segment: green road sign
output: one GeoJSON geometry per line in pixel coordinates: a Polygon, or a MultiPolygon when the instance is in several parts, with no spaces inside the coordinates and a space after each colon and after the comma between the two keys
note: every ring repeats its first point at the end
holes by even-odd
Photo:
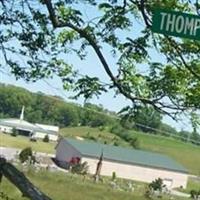
{"type": "Polygon", "coordinates": [[[153,13],[153,18],[152,31],[155,32],[173,36],[198,40],[200,40],[200,16],[196,15],[188,14],[180,12],[164,10],[155,10],[153,13]]]}

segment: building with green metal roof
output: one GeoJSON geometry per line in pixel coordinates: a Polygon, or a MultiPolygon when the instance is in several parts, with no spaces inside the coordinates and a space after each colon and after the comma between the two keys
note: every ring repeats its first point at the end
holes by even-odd
{"type": "Polygon", "coordinates": [[[149,182],[157,178],[162,178],[169,187],[186,187],[188,173],[186,169],[180,164],[168,156],[157,153],[129,148],[126,148],[98,143],[86,141],[77,140],[68,138],[67,140],[63,138],[59,142],[56,148],[56,156],[57,160],[64,162],[69,162],[73,158],[80,158],[81,161],[87,161],[90,169],[90,173],[95,173],[98,161],[102,153],[103,155],[103,162],[101,172],[102,175],[106,175],[111,176],[114,171],[118,177],[131,179],[140,181],[149,182]]]}

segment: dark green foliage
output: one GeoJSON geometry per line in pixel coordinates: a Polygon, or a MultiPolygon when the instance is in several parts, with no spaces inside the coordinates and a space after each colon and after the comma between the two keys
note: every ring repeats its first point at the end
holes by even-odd
{"type": "Polygon", "coordinates": [[[129,141],[128,141],[133,148],[138,149],[140,148],[140,143],[138,138],[136,137],[131,137],[129,141]]]}
{"type": "Polygon", "coordinates": [[[163,180],[160,178],[157,179],[153,181],[149,184],[149,188],[153,190],[154,191],[158,191],[162,192],[163,188],[165,187],[163,183],[163,180]]]}
{"type": "Polygon", "coordinates": [[[18,132],[16,128],[13,128],[11,134],[11,136],[16,137],[18,134],[18,132]]]}
{"type": "Polygon", "coordinates": [[[154,132],[155,134],[156,130],[154,129],[158,129],[161,125],[162,121],[162,117],[160,113],[155,110],[151,107],[143,107],[145,108],[141,108],[136,111],[134,117],[135,127],[145,132],[154,132]]]}
{"type": "Polygon", "coordinates": [[[111,126],[110,131],[110,132],[115,134],[118,135],[122,134],[125,130],[125,128],[124,128],[119,124],[121,123],[115,123],[115,124],[111,126]]]}
{"type": "Polygon", "coordinates": [[[108,115],[106,111],[106,109],[105,111],[101,105],[99,106],[93,104],[87,103],[84,105],[84,109],[82,111],[81,123],[83,125],[87,125],[93,127],[103,127],[108,126],[114,122],[116,121],[113,117],[108,115]]]}
{"type": "MultiPolygon", "coordinates": [[[[138,149],[140,148],[140,142],[138,138],[134,136],[134,134],[125,129],[120,125],[119,124],[115,124],[111,129],[110,131],[115,134],[121,138],[125,141],[129,143],[133,148],[138,149]]],[[[116,146],[118,146],[119,145],[117,141],[115,141],[114,144],[116,146]]]]}
{"type": "Polygon", "coordinates": [[[119,142],[118,141],[114,141],[113,145],[115,146],[119,146],[119,142]]]}
{"type": "Polygon", "coordinates": [[[44,139],[43,137],[43,142],[44,142],[48,143],[49,141],[49,136],[47,135],[45,135],[44,139]]]}
{"type": "Polygon", "coordinates": [[[116,174],[116,172],[112,172],[112,181],[115,181],[117,177],[116,174]]]}
{"type": "Polygon", "coordinates": [[[105,129],[105,127],[104,126],[100,126],[99,129],[99,131],[104,131],[105,129]]]}
{"type": "Polygon", "coordinates": [[[160,131],[159,133],[162,135],[167,136],[174,135],[178,134],[178,133],[175,128],[174,128],[167,124],[163,123],[162,122],[159,128],[159,132],[160,131]]]}
{"type": "Polygon", "coordinates": [[[199,191],[195,190],[191,190],[190,193],[192,199],[197,200],[199,199],[200,195],[200,189],[199,191]]]}
{"type": "Polygon", "coordinates": [[[33,155],[31,147],[26,147],[28,148],[25,148],[20,152],[19,157],[21,163],[23,163],[30,159],[33,155]]]}
{"type": "Polygon", "coordinates": [[[88,172],[89,167],[87,162],[82,162],[84,163],[78,163],[71,166],[71,171],[70,169],[71,173],[83,175],[86,175],[88,172]]]}
{"type": "Polygon", "coordinates": [[[64,101],[58,97],[44,95],[43,93],[32,93],[24,89],[17,87],[9,85],[0,84],[0,115],[4,117],[12,117],[19,118],[20,113],[23,105],[25,106],[25,119],[31,122],[36,123],[52,124],[57,125],[61,127],[82,125],[96,127],[101,127],[103,130],[103,127],[108,125],[113,124],[114,119],[107,115],[107,111],[104,111],[103,107],[91,104],[86,104],[82,107],[76,104],[68,103],[64,101]]]}

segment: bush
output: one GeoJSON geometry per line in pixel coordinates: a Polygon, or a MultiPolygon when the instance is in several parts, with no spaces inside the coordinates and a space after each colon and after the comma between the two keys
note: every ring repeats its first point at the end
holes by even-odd
{"type": "Polygon", "coordinates": [[[99,132],[100,130],[101,132],[105,130],[105,127],[104,126],[100,126],[99,128],[99,132]]]}
{"type": "Polygon", "coordinates": [[[16,137],[18,134],[18,132],[16,128],[13,128],[11,134],[11,136],[16,137]]]}
{"type": "Polygon", "coordinates": [[[149,184],[146,188],[145,190],[145,194],[144,194],[147,199],[153,199],[153,196],[156,195],[158,199],[159,198],[162,198],[161,193],[162,193],[164,188],[165,188],[165,184],[164,186],[163,181],[161,178],[157,178],[159,179],[156,179],[149,184]]]}
{"type": "Polygon", "coordinates": [[[44,139],[43,137],[43,142],[44,142],[48,143],[49,141],[49,136],[47,135],[45,135],[44,139]]]}
{"type": "Polygon", "coordinates": [[[136,149],[139,149],[140,147],[140,142],[138,138],[137,137],[133,137],[129,139],[131,140],[129,142],[132,147],[136,149]]]}
{"type": "Polygon", "coordinates": [[[35,137],[30,137],[30,141],[33,142],[37,142],[37,138],[35,137]]]}
{"type": "Polygon", "coordinates": [[[30,159],[33,155],[31,147],[26,147],[28,148],[25,148],[20,152],[19,157],[21,163],[23,163],[27,161],[28,159],[29,161],[29,157],[30,159]]]}
{"type": "Polygon", "coordinates": [[[87,162],[85,162],[81,163],[73,164],[71,167],[71,172],[75,174],[86,175],[88,172],[89,167],[87,162]]]}
{"type": "Polygon", "coordinates": [[[116,172],[112,172],[112,181],[115,181],[117,177],[116,174],[116,172]]]}
{"type": "Polygon", "coordinates": [[[199,191],[195,190],[191,190],[190,193],[192,199],[198,200],[200,196],[200,189],[199,191]]]}
{"type": "Polygon", "coordinates": [[[160,178],[157,179],[153,181],[149,184],[149,188],[153,190],[154,191],[158,191],[162,192],[162,191],[165,186],[163,183],[163,180],[160,178]]]}
{"type": "Polygon", "coordinates": [[[124,132],[125,129],[119,124],[115,124],[110,128],[110,132],[114,134],[119,135],[123,132],[124,132]]]}
{"type": "Polygon", "coordinates": [[[112,144],[115,146],[119,146],[119,142],[117,141],[116,141],[112,144]]]}

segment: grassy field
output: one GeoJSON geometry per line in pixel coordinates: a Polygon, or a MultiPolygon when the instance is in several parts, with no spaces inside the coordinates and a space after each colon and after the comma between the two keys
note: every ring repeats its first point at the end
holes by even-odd
{"type": "MultiPolygon", "coordinates": [[[[165,154],[173,158],[180,163],[186,168],[188,169],[190,173],[196,175],[200,175],[200,147],[187,143],[189,144],[174,139],[150,134],[145,134],[131,130],[131,134],[135,135],[139,139],[140,143],[140,149],[148,150],[165,154]]],[[[73,137],[78,136],[90,139],[95,141],[99,141],[103,143],[112,144],[116,143],[121,146],[130,146],[129,144],[119,137],[107,131],[101,131],[97,128],[81,127],[66,128],[61,129],[61,134],[65,137],[73,137]]],[[[23,148],[28,146],[32,146],[33,150],[38,151],[50,153],[54,152],[55,143],[45,143],[41,141],[34,142],[30,142],[28,138],[24,137],[19,137],[21,136],[14,137],[0,133],[0,146],[5,146],[19,148],[23,148]]]]}
{"type": "Polygon", "coordinates": [[[150,135],[134,132],[133,133],[134,135],[138,137],[140,141],[140,145],[142,149],[149,150],[165,154],[173,158],[180,163],[187,169],[188,169],[191,174],[200,175],[200,147],[198,146],[193,145],[189,143],[185,143],[171,138],[168,138],[160,136],[150,135]]]}
{"type": "MultiPolygon", "coordinates": [[[[34,174],[32,171],[26,174],[36,186],[37,186],[54,200],[114,200],[112,199],[119,200],[147,200],[144,196],[144,186],[135,185],[135,191],[131,193],[127,192],[114,190],[106,183],[101,183],[95,184],[90,180],[83,181],[81,177],[73,177],[68,174],[59,173],[55,172],[51,173],[44,171],[34,174]]],[[[149,150],[163,153],[172,157],[181,163],[194,174],[198,174],[200,171],[200,148],[193,145],[184,143],[173,139],[152,135],[148,135],[132,131],[131,133],[138,137],[140,141],[140,145],[141,149],[149,150]]],[[[61,134],[66,137],[73,137],[78,136],[91,139],[92,140],[104,142],[111,144],[117,141],[121,146],[129,146],[129,144],[114,134],[87,127],[78,127],[76,128],[69,128],[61,129],[61,134]]],[[[54,152],[55,143],[45,143],[41,141],[34,142],[30,142],[28,138],[18,136],[14,137],[0,133],[0,146],[6,146],[18,148],[22,148],[30,146],[36,151],[52,153],[54,152]]],[[[26,198],[22,198],[20,192],[4,178],[1,184],[0,191],[3,191],[15,200],[26,200],[26,198]]],[[[198,189],[199,185],[200,184],[189,180],[187,189],[183,192],[188,192],[192,189],[198,189]]],[[[176,200],[184,200],[184,198],[175,197],[176,200]]],[[[164,197],[163,200],[169,199],[169,197],[164,197]]]]}
{"type": "Polygon", "coordinates": [[[85,127],[72,127],[70,128],[64,128],[60,130],[61,135],[65,137],[72,137],[79,136],[88,139],[96,141],[98,140],[100,142],[109,144],[113,144],[116,142],[120,144],[120,146],[125,146],[123,147],[129,146],[129,143],[126,142],[116,135],[112,134],[105,130],[101,131],[97,128],[85,127]]]}
{"type": "Polygon", "coordinates": [[[26,147],[30,147],[35,151],[49,153],[53,153],[55,152],[54,148],[56,144],[57,143],[52,142],[48,143],[44,143],[43,141],[31,142],[29,139],[29,138],[21,136],[14,137],[0,132],[0,146],[5,147],[12,147],[22,149],[26,147]]]}
{"type": "MultiPolygon", "coordinates": [[[[165,154],[173,158],[180,163],[186,168],[188,169],[191,174],[200,175],[200,147],[191,144],[176,140],[172,138],[167,138],[162,136],[158,136],[150,134],[144,134],[139,132],[133,131],[130,132],[134,135],[139,139],[140,143],[140,148],[144,150],[148,150],[156,152],[165,154]]],[[[105,131],[100,131],[99,129],[86,127],[78,127],[74,128],[67,128],[61,129],[61,134],[66,137],[76,137],[74,136],[88,137],[88,133],[89,133],[89,137],[92,136],[97,140],[102,142],[107,141],[108,144],[113,144],[114,139],[112,138],[116,138],[120,146],[129,146],[129,144],[113,134],[105,131]],[[100,135],[101,137],[98,136],[100,135]]]]}
{"type": "MultiPolygon", "coordinates": [[[[32,172],[26,173],[26,174],[36,186],[54,200],[123,200],[147,200],[144,196],[144,189],[143,185],[135,185],[135,190],[132,192],[118,191],[120,190],[113,189],[109,186],[108,182],[100,183],[94,183],[92,179],[87,179],[84,181],[82,177],[78,176],[73,176],[69,174],[65,173],[57,172],[52,172],[50,173],[45,171],[41,171],[37,173],[32,172]]],[[[16,200],[27,200],[26,198],[22,198],[20,193],[17,188],[10,184],[7,180],[3,179],[1,186],[0,191],[4,191],[10,197],[16,200]]],[[[175,197],[176,200],[186,200],[183,198],[175,197]]],[[[165,200],[169,199],[169,197],[164,197],[161,199],[165,200]]]]}

